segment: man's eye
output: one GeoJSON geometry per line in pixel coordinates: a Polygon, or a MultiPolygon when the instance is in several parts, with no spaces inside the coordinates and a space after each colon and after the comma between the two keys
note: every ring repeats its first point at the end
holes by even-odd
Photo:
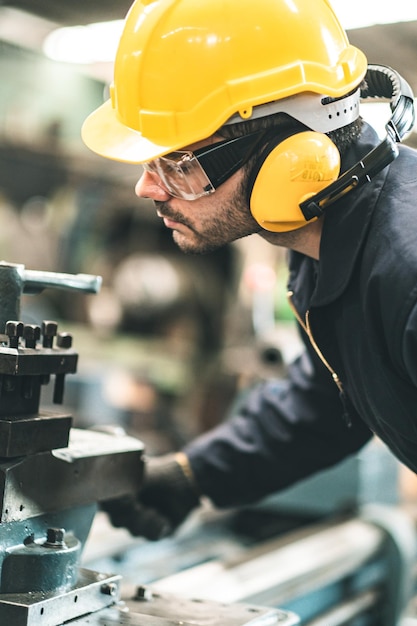
{"type": "Polygon", "coordinates": [[[192,166],[190,161],[183,161],[181,165],[181,170],[186,174],[190,173],[192,170],[192,166]]]}

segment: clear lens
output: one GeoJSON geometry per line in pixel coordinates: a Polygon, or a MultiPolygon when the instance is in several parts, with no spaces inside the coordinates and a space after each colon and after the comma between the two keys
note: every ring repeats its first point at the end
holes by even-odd
{"type": "Polygon", "coordinates": [[[210,181],[201,165],[192,152],[184,151],[179,151],[170,153],[169,157],[161,157],[147,163],[143,164],[144,169],[155,174],[160,178],[163,185],[170,195],[179,198],[187,200],[194,200],[214,192],[215,189],[210,181]]]}

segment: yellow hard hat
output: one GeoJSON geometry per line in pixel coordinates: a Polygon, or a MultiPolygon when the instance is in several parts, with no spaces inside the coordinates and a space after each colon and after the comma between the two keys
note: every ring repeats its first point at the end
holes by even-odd
{"type": "Polygon", "coordinates": [[[111,88],[111,98],[87,118],[82,129],[82,137],[88,147],[105,157],[132,163],[142,163],[210,136],[232,116],[238,113],[241,120],[250,119],[256,106],[308,92],[336,98],[343,96],[359,85],[366,72],[367,64],[365,54],[350,44],[328,0],[135,0],[127,16],[115,61],[114,82],[111,88]]]}

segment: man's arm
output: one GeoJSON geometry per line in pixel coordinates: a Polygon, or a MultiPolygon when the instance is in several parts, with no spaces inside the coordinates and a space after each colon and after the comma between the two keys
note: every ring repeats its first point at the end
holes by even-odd
{"type": "Polygon", "coordinates": [[[329,373],[313,353],[304,352],[290,368],[289,377],[286,381],[269,381],[253,389],[230,418],[218,427],[190,443],[184,450],[201,493],[207,496],[219,507],[234,506],[250,503],[334,464],[360,449],[373,435],[359,417],[353,407],[348,407],[352,424],[349,428],[343,417],[343,409],[338,390],[329,373]]]}
{"type": "Polygon", "coordinates": [[[248,504],[336,463],[361,448],[373,436],[351,407],[352,426],[348,427],[342,416],[343,408],[337,389],[330,376],[314,353],[306,352],[291,365],[288,380],[266,382],[249,391],[231,417],[218,427],[194,440],[181,452],[148,459],[143,488],[137,497],[103,503],[103,507],[109,514],[114,525],[127,527],[131,533],[155,540],[173,532],[200,503],[200,496],[206,496],[218,507],[238,506],[248,504]]]}

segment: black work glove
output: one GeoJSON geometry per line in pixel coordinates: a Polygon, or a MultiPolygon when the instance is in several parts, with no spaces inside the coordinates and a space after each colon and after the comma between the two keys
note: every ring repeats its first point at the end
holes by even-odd
{"type": "Polygon", "coordinates": [[[126,527],[133,536],[140,536],[153,541],[160,539],[173,533],[178,526],[183,522],[190,512],[200,504],[198,490],[193,480],[187,459],[183,453],[169,454],[160,457],[148,458],[146,462],[143,486],[137,497],[127,496],[106,501],[101,503],[101,507],[109,516],[112,523],[115,527],[126,527]]]}

